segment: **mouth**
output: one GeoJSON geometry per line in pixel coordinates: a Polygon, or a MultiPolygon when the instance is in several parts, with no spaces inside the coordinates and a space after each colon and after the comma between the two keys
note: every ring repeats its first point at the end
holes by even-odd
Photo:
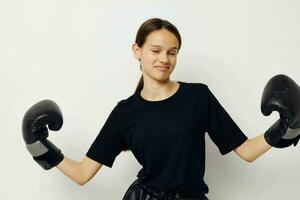
{"type": "Polygon", "coordinates": [[[167,66],[155,66],[155,68],[156,68],[160,71],[166,71],[171,67],[167,66]]]}

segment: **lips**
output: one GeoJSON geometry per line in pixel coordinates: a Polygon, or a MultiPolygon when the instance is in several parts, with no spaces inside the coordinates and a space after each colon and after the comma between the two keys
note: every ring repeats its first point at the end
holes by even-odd
{"type": "Polygon", "coordinates": [[[156,68],[160,71],[169,71],[167,70],[171,67],[163,66],[156,66],[156,68]]]}
{"type": "Polygon", "coordinates": [[[154,66],[157,67],[161,68],[165,68],[169,69],[171,67],[167,66],[154,66]]]}
{"type": "Polygon", "coordinates": [[[169,69],[171,67],[167,66],[154,66],[160,69],[169,69]]]}

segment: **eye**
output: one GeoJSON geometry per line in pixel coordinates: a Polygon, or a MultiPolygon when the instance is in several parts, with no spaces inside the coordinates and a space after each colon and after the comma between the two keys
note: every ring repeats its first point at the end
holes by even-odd
{"type": "Polygon", "coordinates": [[[168,54],[175,55],[176,55],[176,53],[171,52],[168,54]]]}
{"type": "Polygon", "coordinates": [[[160,53],[159,52],[158,50],[152,50],[152,52],[156,53],[160,53]]]}

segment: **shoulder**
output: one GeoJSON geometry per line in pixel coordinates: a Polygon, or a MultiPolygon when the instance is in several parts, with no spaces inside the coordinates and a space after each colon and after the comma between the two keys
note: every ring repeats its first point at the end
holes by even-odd
{"type": "Polygon", "coordinates": [[[215,97],[209,86],[207,84],[199,82],[184,82],[188,89],[186,90],[188,95],[186,95],[190,100],[193,99],[197,100],[199,104],[205,105],[208,103],[213,102],[215,99],[215,97]]]}
{"type": "Polygon", "coordinates": [[[190,92],[202,93],[202,94],[207,92],[208,90],[209,92],[209,88],[207,84],[199,82],[185,82],[181,81],[179,82],[183,83],[190,92]]]}
{"type": "Polygon", "coordinates": [[[116,106],[119,110],[122,109],[127,108],[135,104],[133,103],[136,101],[135,96],[135,94],[133,94],[127,98],[119,100],[116,106]]]}

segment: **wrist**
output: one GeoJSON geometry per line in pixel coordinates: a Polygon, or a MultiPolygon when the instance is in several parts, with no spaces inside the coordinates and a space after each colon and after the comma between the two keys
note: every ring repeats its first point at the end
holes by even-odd
{"type": "Polygon", "coordinates": [[[59,148],[54,145],[53,143],[46,139],[42,139],[44,140],[40,140],[41,147],[43,148],[45,152],[42,154],[38,156],[34,156],[33,158],[43,169],[48,170],[57,165],[64,159],[64,156],[59,148]]]}
{"type": "Polygon", "coordinates": [[[286,125],[282,123],[281,119],[279,119],[265,132],[264,137],[265,139],[268,144],[274,147],[276,147],[276,145],[281,138],[285,134],[287,130],[287,126],[286,125]]]}

